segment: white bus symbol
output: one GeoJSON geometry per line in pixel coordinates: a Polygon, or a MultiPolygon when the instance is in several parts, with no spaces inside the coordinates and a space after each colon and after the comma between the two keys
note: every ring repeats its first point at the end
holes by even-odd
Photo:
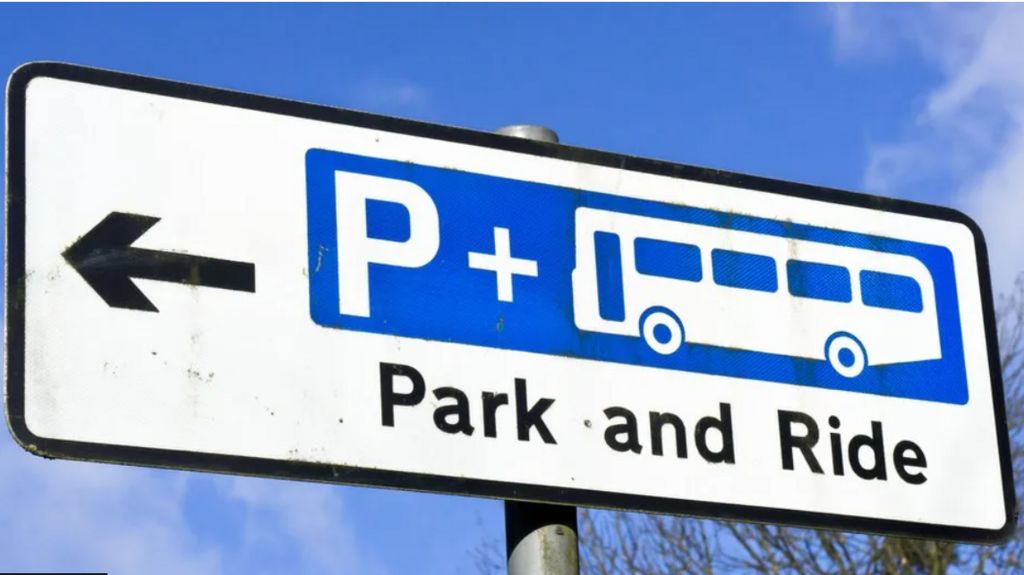
{"type": "Polygon", "coordinates": [[[579,330],[641,338],[654,351],[665,356],[676,352],[684,342],[827,361],[838,374],[850,378],[860,375],[865,367],[939,359],[941,351],[932,276],[923,263],[909,256],[581,207],[576,212],[576,267],[572,274],[574,321],[579,330]],[[602,249],[618,254],[617,258],[597,254],[602,249]]]}

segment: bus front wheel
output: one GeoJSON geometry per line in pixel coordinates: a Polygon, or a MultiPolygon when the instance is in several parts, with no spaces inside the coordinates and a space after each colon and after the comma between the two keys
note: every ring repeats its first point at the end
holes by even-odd
{"type": "Polygon", "coordinates": [[[684,337],[684,331],[681,321],[669,310],[662,308],[652,308],[645,313],[641,320],[641,331],[643,339],[648,346],[657,353],[663,355],[669,355],[677,351],[683,343],[684,337]]]}
{"type": "Polygon", "coordinates": [[[825,350],[827,362],[839,375],[848,378],[853,378],[859,376],[867,365],[867,354],[863,345],[854,335],[843,332],[838,332],[830,337],[826,343],[825,350]]]}

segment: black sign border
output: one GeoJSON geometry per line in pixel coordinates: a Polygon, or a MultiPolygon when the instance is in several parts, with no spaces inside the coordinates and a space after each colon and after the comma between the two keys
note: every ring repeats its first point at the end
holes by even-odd
{"type": "Polygon", "coordinates": [[[9,79],[7,91],[6,287],[6,416],[11,433],[26,451],[47,457],[326,482],[562,504],[779,524],[977,543],[998,543],[1007,540],[1015,530],[1017,513],[988,261],[984,238],[979,226],[963,213],[949,208],[678,164],[377,115],[56,62],[31,62],[16,69],[9,79]],[[1007,523],[993,530],[782,509],[611,493],[596,491],[249,457],[50,439],[37,436],[28,429],[24,415],[25,256],[25,115],[27,87],[32,80],[41,76],[313,120],[360,127],[646,173],[961,223],[971,230],[975,242],[984,319],[1007,523]]]}

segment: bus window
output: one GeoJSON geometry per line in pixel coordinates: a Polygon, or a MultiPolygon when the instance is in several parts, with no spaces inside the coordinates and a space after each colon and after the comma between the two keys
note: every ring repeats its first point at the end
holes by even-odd
{"type": "Polygon", "coordinates": [[[910,277],[899,275],[865,270],[860,273],[860,278],[863,303],[868,306],[911,312],[921,312],[923,308],[921,289],[917,281],[910,277]]]}
{"type": "Polygon", "coordinates": [[[794,296],[840,302],[850,302],[852,298],[851,284],[849,271],[845,267],[826,264],[794,260],[788,260],[787,265],[787,273],[789,293],[794,296]]]}
{"type": "Polygon", "coordinates": [[[597,264],[597,281],[599,314],[601,318],[610,321],[621,321],[625,319],[625,305],[623,287],[621,252],[620,240],[618,235],[612,233],[599,231],[594,234],[595,256],[597,264]]]}
{"type": "Polygon", "coordinates": [[[697,282],[702,279],[702,271],[699,248],[693,245],[643,238],[636,238],[634,244],[636,269],[640,274],[697,282]]]}
{"type": "Polygon", "coordinates": [[[772,257],[720,249],[712,249],[712,257],[713,277],[716,284],[732,287],[769,292],[777,291],[778,284],[775,261],[772,257]]]}

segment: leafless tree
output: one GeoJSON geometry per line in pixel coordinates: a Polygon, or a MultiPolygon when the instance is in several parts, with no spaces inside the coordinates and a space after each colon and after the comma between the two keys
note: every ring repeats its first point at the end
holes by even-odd
{"type": "MultiPolygon", "coordinates": [[[[1008,543],[998,546],[972,545],[783,527],[772,525],[602,511],[581,510],[579,530],[583,572],[589,575],[644,575],[737,573],[875,575],[1003,574],[1024,573],[1024,532],[1019,524],[1016,534],[1008,543]]],[[[1024,498],[1024,308],[1024,275],[1020,276],[1010,294],[997,299],[997,317],[1009,433],[1018,502],[1024,498]]],[[[477,563],[482,573],[501,573],[504,569],[504,559],[496,542],[490,542],[477,549],[477,563]]]]}

